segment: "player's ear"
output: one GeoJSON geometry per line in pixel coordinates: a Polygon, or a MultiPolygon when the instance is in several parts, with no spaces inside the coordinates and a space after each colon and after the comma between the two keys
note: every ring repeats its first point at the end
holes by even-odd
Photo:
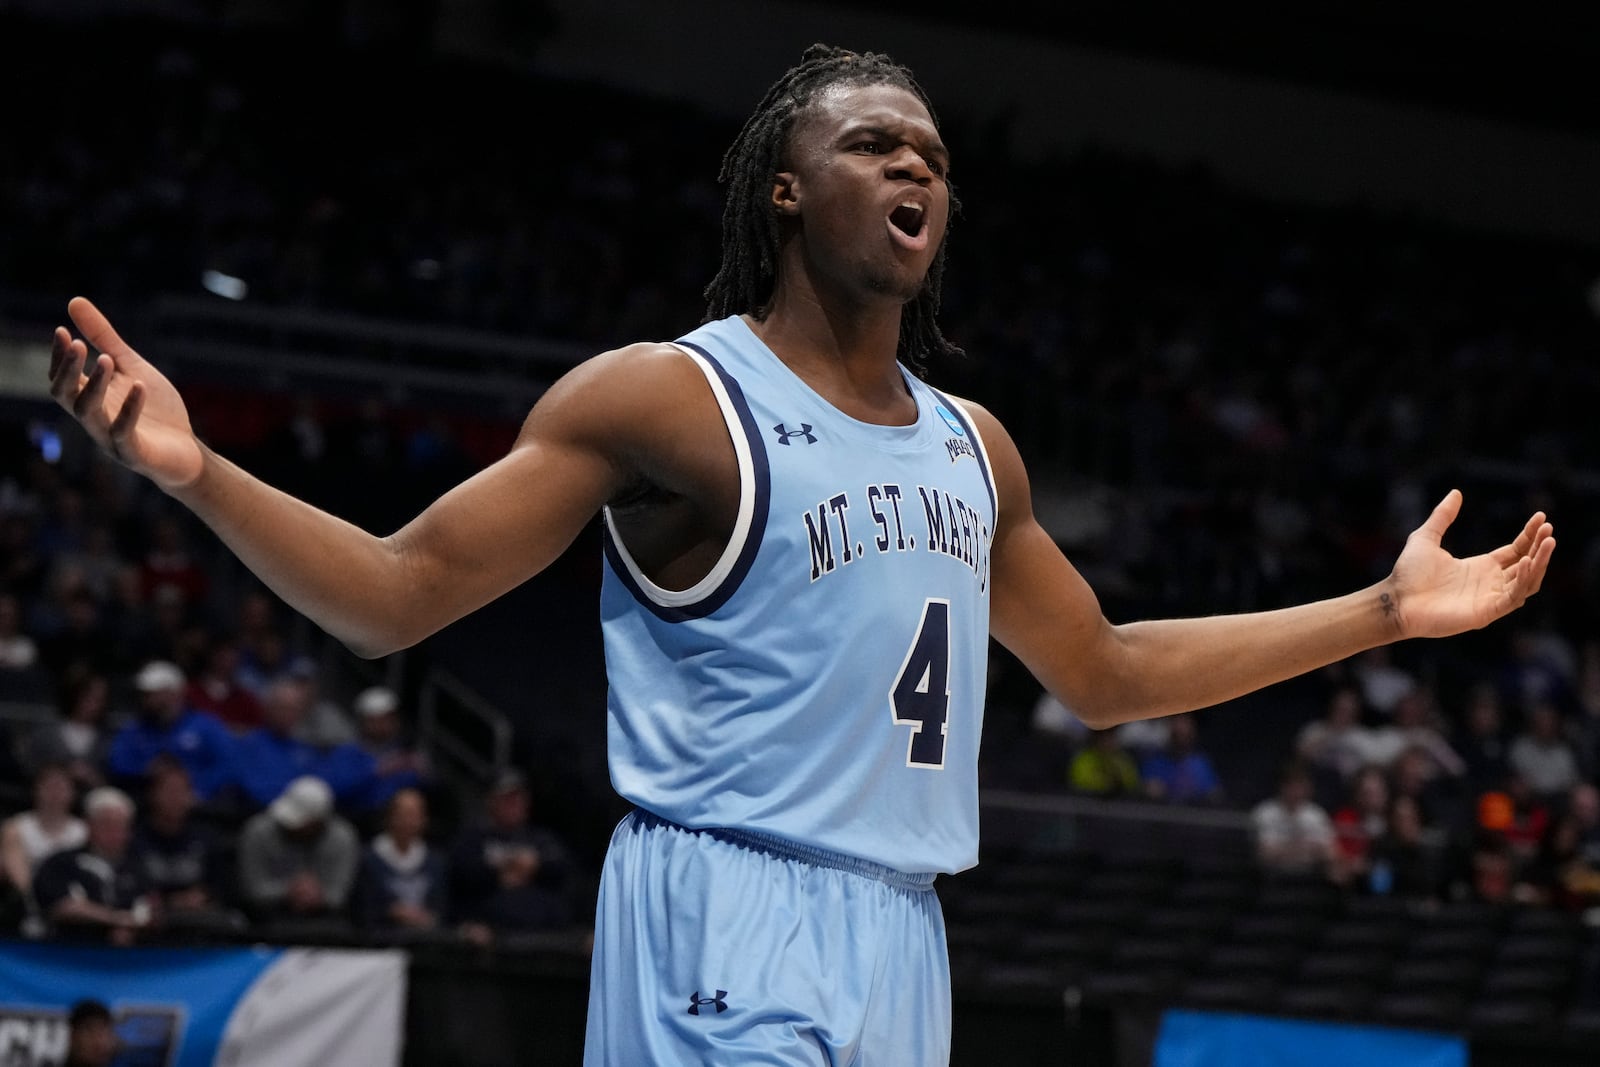
{"type": "Polygon", "coordinates": [[[781,216],[795,216],[799,214],[798,177],[794,172],[778,172],[774,177],[771,200],[775,213],[781,216]]]}

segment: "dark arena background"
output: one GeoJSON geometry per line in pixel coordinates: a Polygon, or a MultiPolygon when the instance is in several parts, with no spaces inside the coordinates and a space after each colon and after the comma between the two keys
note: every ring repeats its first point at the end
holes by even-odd
{"type": "MultiPolygon", "coordinates": [[[[528,585],[402,654],[360,661],[264,592],[201,524],[97,453],[45,394],[49,338],[72,295],[87,295],[184,391],[203,439],[251,471],[374,532],[387,533],[508,447],[530,403],[579,359],[630,340],[674,338],[698,323],[718,257],[720,156],[765,87],[815,40],[888,53],[914,69],[938,108],[964,210],[952,226],[942,324],[968,357],[932,366],[929,380],[994,410],[1028,460],[1039,516],[1117,620],[1271,608],[1356,589],[1385,575],[1406,534],[1453,485],[1467,503],[1445,546],[1476,554],[1542,508],[1562,540],[1544,589],[1522,612],[1479,633],[1367,655],[1183,719],[1090,735],[996,646],[982,759],[984,853],[978,868],[937,882],[950,932],[956,1064],[1177,1064],[1331,1064],[1592,1064],[1600,1019],[1600,463],[1593,424],[1600,393],[1600,111],[1592,105],[1600,36],[1574,15],[1378,10],[1319,2],[1250,15],[1145,3],[799,3],[536,0],[0,0],[0,817],[35,808],[41,767],[65,744],[77,801],[103,782],[129,791],[143,833],[156,787],[120,769],[118,740],[176,664],[187,699],[239,745],[279,727],[310,760],[377,748],[418,783],[440,890],[424,923],[394,923],[371,864],[311,918],[262,903],[248,829],[272,796],[221,790],[187,813],[198,907],[173,903],[114,948],[63,942],[6,872],[0,875],[0,1062],[62,1063],[71,1003],[106,1002],[125,1048],[116,1063],[568,1064],[581,1061],[595,882],[609,831],[625,810],[606,777],[598,526],[528,585]],[[508,894],[469,867],[495,833],[539,850],[535,892],[508,894]],[[331,991],[313,1003],[272,982],[204,977],[246,957],[331,991]],[[253,1011],[212,1002],[231,980],[253,1011]],[[1307,783],[1310,808],[1279,797],[1307,783]]],[[[387,825],[382,804],[341,791],[338,816],[364,851],[387,825]]]]}

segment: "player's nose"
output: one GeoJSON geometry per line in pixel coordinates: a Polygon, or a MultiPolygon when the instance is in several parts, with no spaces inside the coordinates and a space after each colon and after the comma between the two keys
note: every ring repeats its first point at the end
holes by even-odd
{"type": "Polygon", "coordinates": [[[926,185],[933,180],[934,175],[926,160],[911,147],[903,145],[888,157],[886,165],[887,176],[894,180],[909,180],[926,185]]]}

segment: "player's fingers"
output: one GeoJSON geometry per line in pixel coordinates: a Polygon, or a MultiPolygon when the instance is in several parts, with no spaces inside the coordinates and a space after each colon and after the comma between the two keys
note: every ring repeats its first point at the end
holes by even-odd
{"type": "Polygon", "coordinates": [[[1532,551],[1538,542],[1538,536],[1546,524],[1546,515],[1542,512],[1536,512],[1529,519],[1512,544],[1513,549],[1520,555],[1525,555],[1532,551]]]}
{"type": "Polygon", "coordinates": [[[1545,533],[1530,561],[1530,587],[1528,595],[1538,592],[1546,575],[1556,544],[1555,538],[1549,533],[1545,533]]]}
{"type": "Polygon", "coordinates": [[[1529,521],[1513,541],[1494,550],[1489,555],[1494,562],[1503,567],[1509,567],[1519,559],[1526,557],[1536,551],[1541,539],[1551,533],[1551,527],[1542,513],[1536,513],[1529,521]]]}
{"type": "Polygon", "coordinates": [[[77,396],[82,384],[82,367],[88,351],[79,341],[69,340],[63,350],[61,358],[56,364],[51,377],[50,392],[53,398],[62,406],[70,406],[77,396]]]}
{"type": "Polygon", "coordinates": [[[115,364],[109,355],[101,354],[95,361],[88,378],[73,403],[74,414],[80,419],[84,419],[97,409],[105,396],[115,364]]]}
{"type": "Polygon", "coordinates": [[[1428,518],[1416,532],[1425,536],[1434,544],[1440,544],[1443,536],[1459,513],[1463,497],[1459,490],[1452,488],[1435,508],[1428,518]]]}
{"type": "Polygon", "coordinates": [[[80,296],[69,301],[67,312],[83,336],[100,351],[118,353],[127,350],[127,346],[113,328],[104,314],[92,302],[80,296]]]}
{"type": "Polygon", "coordinates": [[[47,377],[53,381],[61,362],[65,358],[71,342],[71,335],[65,328],[58,326],[53,333],[51,345],[51,354],[48,373],[47,377]]]}
{"type": "Polygon", "coordinates": [[[146,394],[142,383],[135,381],[130,385],[128,393],[118,413],[110,425],[109,435],[114,448],[119,448],[130,436],[143,409],[146,394]]]}

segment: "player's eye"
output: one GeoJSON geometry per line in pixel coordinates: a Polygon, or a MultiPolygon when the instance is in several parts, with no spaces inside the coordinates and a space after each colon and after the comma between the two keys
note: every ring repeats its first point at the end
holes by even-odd
{"type": "Polygon", "coordinates": [[[864,141],[853,145],[851,151],[864,152],[872,154],[877,154],[881,153],[882,149],[881,145],[875,141],[864,141]]]}

